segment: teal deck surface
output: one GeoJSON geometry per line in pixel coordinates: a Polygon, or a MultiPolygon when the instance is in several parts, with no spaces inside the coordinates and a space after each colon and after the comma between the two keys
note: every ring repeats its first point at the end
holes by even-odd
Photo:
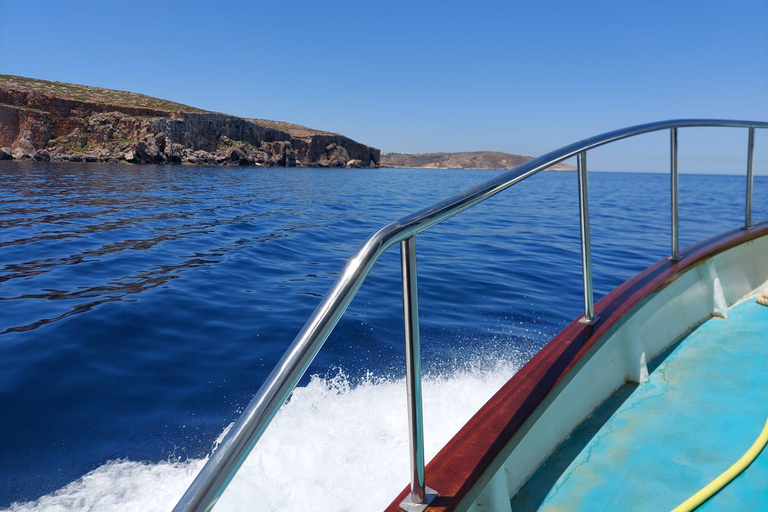
{"type": "MultiPolygon", "coordinates": [[[[756,440],[768,416],[768,308],[750,299],[731,308],[728,319],[709,319],[666,354],[657,358],[649,380],[642,385],[624,385],[568,438],[512,499],[512,511],[669,511],[697,492],[738,460],[756,440]]],[[[768,447],[749,468],[699,509],[708,512],[735,511],[768,511],[768,447]]]]}

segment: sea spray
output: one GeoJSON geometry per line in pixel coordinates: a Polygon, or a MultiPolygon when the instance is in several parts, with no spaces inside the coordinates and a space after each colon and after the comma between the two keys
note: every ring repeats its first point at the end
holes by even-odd
{"type": "MultiPolygon", "coordinates": [[[[342,370],[335,375],[327,377],[313,376],[308,384],[295,390],[289,402],[282,408],[217,505],[216,511],[284,511],[316,509],[381,511],[408,483],[408,446],[404,380],[367,376],[354,385],[342,370]]],[[[170,511],[205,463],[205,459],[192,459],[180,462],[167,461],[151,463],[120,460],[107,463],[54,493],[32,502],[12,504],[10,511],[62,512],[69,511],[170,511]]],[[[520,366],[516,360],[497,360],[489,367],[486,362],[467,365],[449,374],[425,376],[423,388],[426,455],[429,460],[520,366]]]]}

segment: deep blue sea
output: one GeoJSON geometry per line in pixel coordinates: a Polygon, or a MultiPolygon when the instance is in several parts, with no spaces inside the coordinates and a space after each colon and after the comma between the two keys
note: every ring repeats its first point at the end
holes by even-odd
{"type": "MultiPolygon", "coordinates": [[[[494,176],[498,171],[385,169],[371,170],[219,168],[0,162],[0,508],[19,510],[170,510],[225,428],[237,418],[349,258],[369,234],[382,225],[494,176]]],[[[577,182],[574,172],[544,172],[416,237],[428,448],[432,455],[496,388],[582,310],[577,182]]],[[[386,505],[408,481],[399,250],[395,246],[382,258],[311,367],[291,402],[279,415],[245,469],[238,499],[230,499],[229,509],[240,510],[248,496],[257,496],[264,510],[291,510],[301,507],[348,502],[355,491],[373,500],[372,511],[386,505]]],[[[657,174],[592,172],[589,176],[595,299],[669,253],[669,176],[657,174]]],[[[743,224],[744,176],[680,175],[680,236],[682,246],[743,224]]],[[[768,177],[755,177],[754,220],[768,218],[768,177]]]]}

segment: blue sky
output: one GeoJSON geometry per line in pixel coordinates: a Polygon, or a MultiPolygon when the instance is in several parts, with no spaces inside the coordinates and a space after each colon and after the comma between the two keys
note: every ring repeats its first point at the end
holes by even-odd
{"type": "MultiPolygon", "coordinates": [[[[337,132],[391,152],[497,150],[534,156],[584,137],[628,125],[669,118],[698,117],[768,120],[768,4],[765,0],[667,1],[407,2],[303,2],[218,1],[200,5],[183,2],[27,2],[0,0],[0,72],[139,92],[234,115],[281,120],[337,132]]],[[[746,130],[698,129],[680,131],[681,172],[741,173],[745,165],[746,130]]],[[[590,157],[590,167],[599,170],[668,170],[668,136],[659,134],[598,149],[590,157]]],[[[761,130],[756,141],[757,173],[768,174],[768,131],[761,130]]]]}

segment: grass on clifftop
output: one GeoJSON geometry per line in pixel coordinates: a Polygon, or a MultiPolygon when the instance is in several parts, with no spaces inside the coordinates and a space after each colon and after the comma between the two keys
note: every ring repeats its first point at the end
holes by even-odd
{"type": "MultiPolygon", "coordinates": [[[[167,112],[210,113],[212,112],[174,102],[137,93],[73,84],[9,75],[0,74],[0,87],[5,87],[13,90],[28,91],[48,96],[73,100],[121,106],[144,108],[167,112]]],[[[295,138],[308,140],[315,135],[337,135],[330,132],[312,129],[307,127],[290,123],[260,119],[247,119],[255,124],[287,133],[295,138]]]]}
{"type": "Polygon", "coordinates": [[[115,105],[153,109],[158,111],[179,112],[206,112],[205,110],[141,94],[81,85],[47,81],[45,80],[0,74],[0,86],[23,91],[29,91],[54,97],[115,105]]]}
{"type": "Polygon", "coordinates": [[[330,132],[312,129],[304,126],[278,121],[273,121],[261,119],[247,119],[250,121],[262,126],[280,131],[289,133],[292,137],[302,139],[308,139],[315,135],[337,135],[337,134],[330,132]]]}

